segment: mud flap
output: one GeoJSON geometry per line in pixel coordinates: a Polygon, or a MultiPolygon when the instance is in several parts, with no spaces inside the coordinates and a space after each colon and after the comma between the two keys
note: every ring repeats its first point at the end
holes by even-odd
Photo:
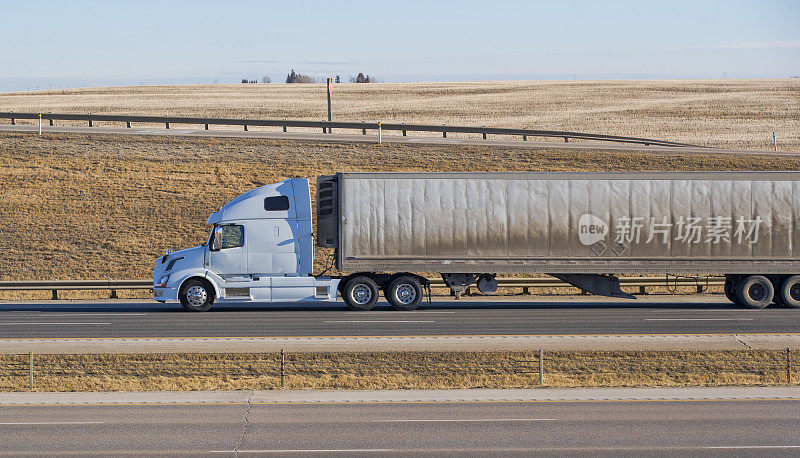
{"type": "Polygon", "coordinates": [[[630,299],[637,299],[634,295],[625,292],[621,290],[618,277],[611,275],[589,274],[548,274],[563,281],[590,293],[608,297],[614,297],[630,299]]]}

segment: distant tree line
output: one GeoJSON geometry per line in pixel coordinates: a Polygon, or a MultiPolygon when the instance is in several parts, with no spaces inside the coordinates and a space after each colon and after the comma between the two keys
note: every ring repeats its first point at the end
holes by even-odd
{"type": "MultiPolygon", "coordinates": [[[[272,81],[270,77],[268,76],[263,76],[261,79],[261,83],[271,83],[272,81]]],[[[242,78],[241,83],[245,84],[252,83],[256,83],[259,81],[255,80],[248,80],[247,78],[242,78]]]]}
{"type": "Polygon", "coordinates": [[[292,69],[290,73],[286,76],[286,83],[313,83],[314,79],[310,76],[297,73],[292,69]]]}
{"type": "Polygon", "coordinates": [[[350,82],[353,83],[369,83],[374,82],[374,79],[369,76],[370,75],[365,75],[361,72],[359,72],[357,76],[350,76],[350,82]]]}
{"type": "MultiPolygon", "coordinates": [[[[286,75],[285,83],[314,83],[318,81],[311,76],[295,72],[293,69],[286,75]]],[[[357,76],[350,75],[348,80],[352,83],[369,83],[378,82],[378,79],[364,74],[363,72],[359,72],[357,76]]],[[[241,83],[245,84],[258,83],[259,81],[246,78],[242,78],[241,83]]],[[[271,83],[272,81],[269,76],[262,76],[260,83],[271,83]]],[[[335,75],[334,82],[337,83],[341,83],[341,79],[340,75],[335,75]]]]}

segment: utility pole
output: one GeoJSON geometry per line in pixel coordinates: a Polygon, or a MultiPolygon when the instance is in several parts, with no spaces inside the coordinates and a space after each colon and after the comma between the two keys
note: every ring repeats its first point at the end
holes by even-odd
{"type": "MultiPolygon", "coordinates": [[[[332,119],[331,114],[331,100],[332,84],[332,80],[331,78],[327,78],[327,97],[328,115],[328,119],[329,123],[332,119]]],[[[328,133],[332,132],[332,128],[328,128],[328,133]]]]}

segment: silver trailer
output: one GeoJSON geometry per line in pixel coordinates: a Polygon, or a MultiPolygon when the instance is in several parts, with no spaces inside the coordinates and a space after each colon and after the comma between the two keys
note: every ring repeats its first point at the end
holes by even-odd
{"type": "Polygon", "coordinates": [[[772,302],[800,307],[800,240],[800,172],[669,172],[665,173],[342,173],[318,178],[317,203],[317,245],[334,248],[337,269],[353,273],[341,283],[343,297],[354,308],[372,307],[379,287],[396,308],[409,308],[395,297],[399,276],[416,294],[413,302],[418,303],[422,293],[410,279],[424,286],[424,278],[407,272],[439,272],[457,294],[476,282],[480,290],[490,292],[496,288],[496,273],[542,273],[554,276],[595,294],[633,298],[620,290],[616,274],[727,275],[726,292],[733,301],[753,307],[763,307],[772,302]],[[370,300],[360,306],[349,291],[363,292],[367,289],[370,300]]]}

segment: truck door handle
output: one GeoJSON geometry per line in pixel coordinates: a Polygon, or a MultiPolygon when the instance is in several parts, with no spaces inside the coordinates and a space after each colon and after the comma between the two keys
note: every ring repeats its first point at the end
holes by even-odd
{"type": "Polygon", "coordinates": [[[280,227],[276,226],[274,228],[274,237],[277,238],[279,237],[279,228],[280,227]]]}

